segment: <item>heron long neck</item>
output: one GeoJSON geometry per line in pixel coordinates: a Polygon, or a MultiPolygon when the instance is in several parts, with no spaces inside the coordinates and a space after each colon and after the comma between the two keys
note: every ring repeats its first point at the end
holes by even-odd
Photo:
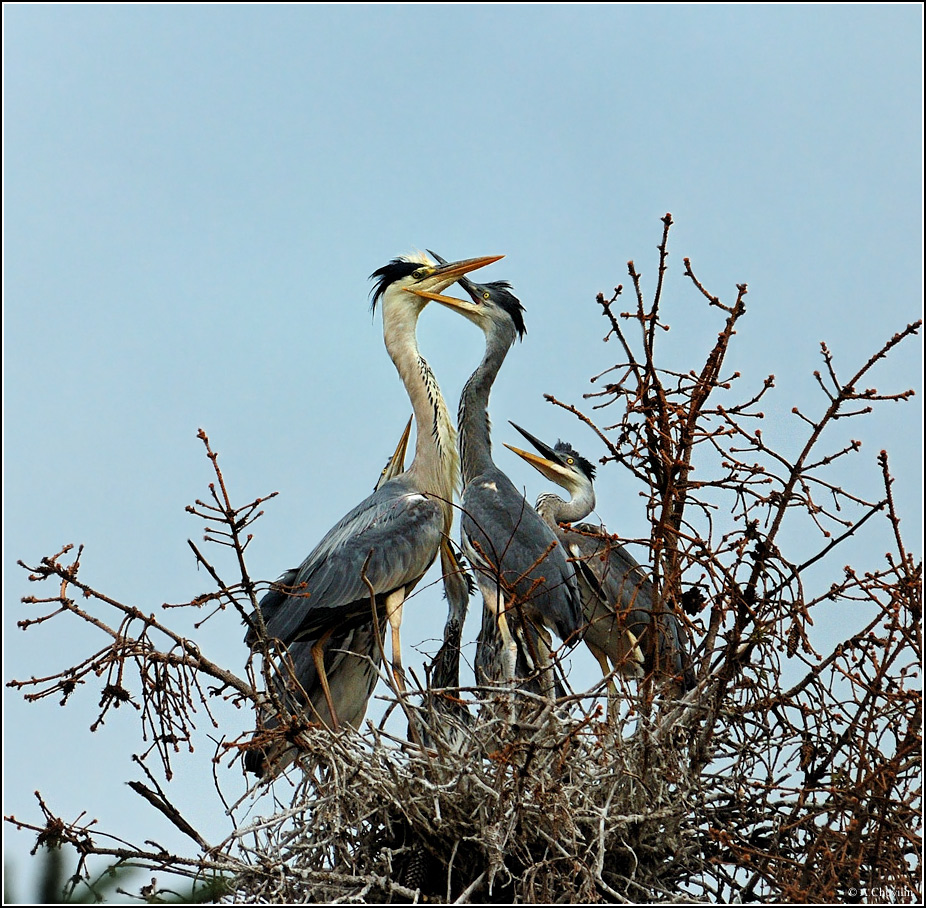
{"type": "Polygon", "coordinates": [[[554,526],[559,523],[571,523],[583,519],[591,513],[595,505],[595,497],[593,488],[590,484],[581,489],[578,494],[573,494],[568,502],[564,500],[554,493],[544,493],[539,496],[535,506],[537,511],[546,522],[554,526]]]}
{"type": "Polygon", "coordinates": [[[448,532],[451,524],[453,495],[459,486],[459,461],[456,448],[456,432],[435,376],[417,347],[416,328],[419,313],[408,306],[388,306],[384,304],[384,337],[386,348],[404,384],[413,408],[416,425],[416,446],[414,458],[405,475],[413,477],[418,488],[435,496],[442,501],[448,532]]]}
{"type": "Polygon", "coordinates": [[[514,338],[513,333],[509,334],[490,330],[486,335],[486,350],[482,361],[467,382],[461,395],[458,417],[460,458],[462,463],[463,482],[465,487],[474,477],[494,467],[491,451],[490,422],[488,414],[488,402],[492,386],[514,338]]]}

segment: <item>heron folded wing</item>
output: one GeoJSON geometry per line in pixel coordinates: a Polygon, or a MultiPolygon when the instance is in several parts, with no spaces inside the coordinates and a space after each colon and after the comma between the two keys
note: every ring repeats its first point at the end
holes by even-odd
{"type": "MultiPolygon", "coordinates": [[[[325,666],[331,689],[334,706],[339,722],[357,729],[361,727],[370,697],[377,682],[380,657],[379,646],[372,623],[365,626],[336,631],[325,644],[325,666]]],[[[290,714],[303,716],[307,722],[330,724],[329,711],[318,677],[312,650],[317,640],[311,639],[291,644],[289,648],[290,665],[272,676],[278,695],[290,714]]],[[[298,757],[300,751],[298,745],[291,742],[288,736],[282,736],[263,747],[249,751],[245,757],[245,768],[261,776],[276,776],[298,757]]],[[[271,704],[263,708],[260,724],[261,733],[265,733],[279,726],[281,718],[271,704]]],[[[380,627],[380,639],[384,629],[380,627]]]]}
{"type": "MultiPolygon", "coordinates": [[[[598,529],[582,523],[570,533],[570,548],[577,547],[582,553],[581,569],[590,586],[596,590],[618,615],[621,626],[627,628],[639,641],[653,621],[653,586],[646,571],[623,546],[606,536],[593,536],[588,532],[598,529]]],[[[660,656],[670,662],[664,667],[687,679],[691,674],[687,658],[687,648],[678,619],[667,607],[660,615],[660,632],[657,639],[660,656]]],[[[613,630],[604,623],[603,629],[613,634],[613,630]]],[[[599,645],[605,648],[592,632],[591,636],[599,645]]]]}
{"type": "Polygon", "coordinates": [[[524,599],[524,603],[539,619],[564,640],[579,631],[584,624],[580,597],[572,568],[567,561],[564,551],[550,528],[524,499],[505,475],[498,471],[489,484],[471,483],[463,494],[461,527],[476,566],[484,573],[501,580],[502,584],[524,599]],[[503,507],[500,502],[503,498],[508,501],[524,501],[524,507],[503,507]]]}
{"type": "Polygon", "coordinates": [[[322,630],[340,622],[354,623],[369,620],[369,590],[363,578],[367,576],[377,596],[417,582],[436,558],[442,536],[444,520],[440,502],[419,493],[399,492],[391,483],[387,483],[338,523],[301,565],[293,579],[291,593],[280,597],[268,595],[260,602],[268,634],[287,643],[310,636],[318,636],[322,630]]]}

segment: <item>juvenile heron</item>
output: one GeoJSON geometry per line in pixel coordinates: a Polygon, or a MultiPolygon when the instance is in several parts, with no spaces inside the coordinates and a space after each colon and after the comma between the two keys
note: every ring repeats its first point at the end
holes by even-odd
{"type": "Polygon", "coordinates": [[[326,535],[298,568],[287,573],[259,603],[259,615],[253,614],[246,642],[255,649],[263,633],[287,646],[301,640],[314,640],[310,651],[334,729],[340,722],[327,678],[324,661],[325,646],[334,635],[372,626],[371,593],[381,620],[384,616],[392,631],[392,671],[398,688],[403,688],[399,631],[404,601],[434,561],[451,527],[453,493],[458,484],[459,463],[455,448],[456,433],[434,375],[418,349],[416,335],[417,320],[428,300],[414,291],[439,292],[469,272],[498,260],[501,255],[436,265],[424,256],[398,258],[374,272],[373,307],[381,303],[385,345],[410,398],[416,425],[416,448],[411,467],[387,481],[346,515],[326,535]]]}
{"type": "MultiPolygon", "coordinates": [[[[301,640],[291,643],[282,659],[282,671],[275,674],[273,680],[279,700],[291,714],[302,714],[309,722],[320,723],[332,728],[337,720],[358,730],[365,715],[369,699],[378,679],[381,662],[381,644],[385,630],[385,617],[381,616],[378,630],[371,623],[334,632],[321,644],[322,660],[332,699],[333,713],[326,701],[313,654],[318,639],[301,640]]],[[[278,738],[264,748],[246,751],[244,762],[245,769],[261,777],[269,773],[275,777],[297,758],[298,746],[278,738]]],[[[373,491],[403,472],[412,419],[410,418],[395,450],[381,473],[373,491]]],[[[262,733],[280,725],[280,716],[271,705],[263,710],[259,726],[262,733]]],[[[277,586],[293,586],[297,569],[292,569],[278,581],[277,586]]],[[[284,596],[283,592],[275,590],[266,595],[284,596]]]]}
{"type": "MultiPolygon", "coordinates": [[[[466,729],[472,725],[473,717],[467,705],[459,697],[459,673],[462,633],[468,608],[469,597],[475,588],[472,579],[464,567],[459,555],[448,539],[442,543],[441,555],[445,596],[448,602],[448,617],[444,628],[442,645],[430,663],[428,686],[420,716],[413,716],[419,741],[426,747],[434,748],[441,745],[458,752],[463,749],[468,739],[466,729]]],[[[415,737],[410,726],[409,737],[413,741],[415,737]]]]}
{"type": "Polygon", "coordinates": [[[537,647],[543,651],[522,653],[508,625],[513,619],[529,648],[544,636],[544,627],[554,632],[563,641],[573,641],[583,625],[580,596],[573,571],[555,534],[492,460],[488,405],[491,387],[512,344],[525,333],[522,306],[506,281],[478,285],[464,278],[459,282],[473,302],[443,296],[437,291],[416,287],[412,293],[438,302],[469,319],[484,331],[486,344],[484,357],[465,385],[460,402],[458,418],[460,456],[463,476],[461,535],[463,549],[473,569],[486,606],[498,628],[502,644],[500,670],[506,682],[519,676],[518,657],[525,654],[533,670],[546,669],[546,645],[537,647]]]}
{"type": "Polygon", "coordinates": [[[546,477],[569,492],[569,502],[552,493],[543,493],[537,498],[536,509],[554,531],[575,565],[587,625],[583,639],[597,660],[605,677],[611,675],[611,665],[626,677],[638,677],[657,668],[660,675],[672,677],[683,689],[691,688],[694,680],[681,629],[675,616],[667,610],[659,616],[656,646],[649,645],[647,639],[654,625],[652,584],[646,572],[631,555],[600,526],[573,523],[588,516],[595,507],[594,466],[567,443],[561,441],[553,448],[515,424],[510,423],[540,452],[540,456],[505,444],[546,477]],[[563,523],[575,524],[564,528],[563,523]]]}

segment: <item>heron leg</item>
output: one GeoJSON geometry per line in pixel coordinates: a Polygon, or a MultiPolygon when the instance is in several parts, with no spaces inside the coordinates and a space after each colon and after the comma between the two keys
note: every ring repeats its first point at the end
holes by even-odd
{"type": "Polygon", "coordinates": [[[335,628],[331,627],[312,645],[311,652],[316,671],[320,681],[331,717],[334,732],[340,729],[332,697],[324,664],[324,645],[334,632],[335,628]]]}
{"type": "Polygon", "coordinates": [[[608,715],[609,721],[613,721],[616,717],[617,701],[618,692],[612,676],[612,671],[606,653],[594,644],[586,640],[586,645],[598,662],[602,672],[603,677],[607,680],[608,702],[608,715]]]}
{"type": "Polygon", "coordinates": [[[392,673],[399,693],[405,693],[406,688],[402,663],[399,631],[401,622],[403,605],[405,600],[405,588],[401,587],[388,595],[385,602],[386,615],[391,628],[392,652],[392,673]]]}
{"type": "Polygon", "coordinates": [[[541,681],[544,696],[556,699],[556,683],[552,655],[553,648],[551,634],[542,626],[537,628],[538,634],[538,656],[540,660],[540,666],[542,670],[541,681]]]}
{"type": "Polygon", "coordinates": [[[620,668],[623,675],[627,677],[641,678],[644,674],[644,656],[639,644],[639,639],[628,627],[623,630],[623,643],[620,668]]]}
{"type": "Polygon", "coordinates": [[[498,626],[503,645],[505,669],[505,680],[510,682],[515,679],[517,660],[517,645],[511,632],[508,623],[505,610],[501,609],[496,612],[498,626]]]}
{"type": "Polygon", "coordinates": [[[512,634],[507,618],[507,610],[500,584],[496,578],[485,577],[478,575],[478,580],[483,596],[485,607],[494,618],[499,631],[502,647],[498,660],[502,673],[502,681],[509,684],[515,679],[518,653],[517,644],[512,634]]]}

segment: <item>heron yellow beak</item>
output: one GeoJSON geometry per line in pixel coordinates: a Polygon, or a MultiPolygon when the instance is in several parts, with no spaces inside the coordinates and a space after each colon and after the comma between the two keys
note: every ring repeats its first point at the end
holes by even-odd
{"type": "Polygon", "coordinates": [[[405,287],[407,291],[427,300],[435,300],[469,314],[477,309],[461,301],[450,297],[442,297],[439,292],[443,290],[468,273],[500,260],[503,256],[486,256],[442,264],[430,271],[422,281],[429,289],[414,287],[405,287]]]}
{"type": "Polygon", "coordinates": [[[431,273],[430,278],[438,277],[448,280],[447,286],[455,280],[470,272],[491,264],[503,258],[503,255],[473,258],[440,265],[431,273]]]}
{"type": "Polygon", "coordinates": [[[396,475],[404,471],[404,465],[413,417],[410,417],[408,421],[390,462],[390,464],[396,475]]]}
{"type": "Polygon", "coordinates": [[[548,479],[558,485],[563,485],[564,480],[571,483],[572,474],[561,465],[551,460],[523,450],[503,442],[505,447],[512,451],[526,461],[548,479]]]}
{"type": "Polygon", "coordinates": [[[426,290],[411,288],[406,288],[409,292],[426,299],[438,302],[465,315],[471,315],[479,312],[480,308],[472,303],[462,300],[426,290]]]}
{"type": "Polygon", "coordinates": [[[394,478],[404,472],[405,466],[405,459],[412,421],[411,417],[407,424],[396,448],[393,454],[382,471],[374,489],[377,490],[386,482],[394,478]]]}

